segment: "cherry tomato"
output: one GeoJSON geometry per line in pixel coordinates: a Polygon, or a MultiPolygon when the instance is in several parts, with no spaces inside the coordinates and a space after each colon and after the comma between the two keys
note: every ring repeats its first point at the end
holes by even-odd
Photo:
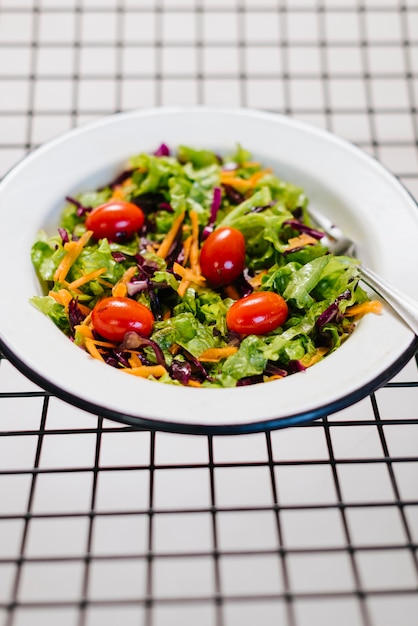
{"type": "Polygon", "coordinates": [[[231,330],[245,335],[252,334],[259,335],[267,333],[282,325],[288,317],[288,307],[286,302],[280,295],[273,292],[254,292],[249,295],[234,302],[228,311],[226,317],[227,326],[231,330]]]}
{"type": "Polygon", "coordinates": [[[111,341],[122,342],[126,332],[133,331],[144,337],[148,337],[151,333],[153,328],[154,318],[150,310],[144,305],[132,299],[124,297],[108,297],[98,302],[94,308],[92,314],[92,321],[94,329],[103,337],[111,341]]]}
{"type": "Polygon", "coordinates": [[[112,200],[93,209],[86,219],[86,226],[88,230],[92,230],[95,238],[98,239],[106,238],[110,240],[116,240],[125,238],[132,235],[141,228],[144,223],[145,219],[143,211],[137,205],[121,200],[112,200]]]}
{"type": "Polygon", "coordinates": [[[221,227],[210,234],[205,241],[202,247],[200,257],[200,264],[202,273],[205,277],[213,286],[218,287],[227,285],[234,281],[243,271],[245,264],[245,239],[243,235],[239,230],[229,227],[221,227]]]}

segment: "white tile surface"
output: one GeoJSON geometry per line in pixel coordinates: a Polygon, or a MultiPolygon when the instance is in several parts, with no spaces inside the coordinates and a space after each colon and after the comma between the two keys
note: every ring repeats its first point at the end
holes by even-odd
{"type": "MultiPolygon", "coordinates": [[[[102,626],[150,624],[154,626],[277,626],[393,626],[402,617],[402,626],[416,626],[417,567],[408,543],[418,541],[418,370],[414,359],[392,380],[398,384],[376,392],[376,406],[367,398],[314,424],[263,434],[206,438],[156,433],[155,442],[150,432],[138,432],[68,405],[53,397],[45,400],[40,389],[3,359],[0,365],[0,626],[102,626]],[[357,590],[350,550],[360,578],[360,590],[371,592],[363,602],[370,620],[365,620],[357,590]],[[19,604],[8,623],[5,608],[13,599],[14,584],[19,604]],[[84,619],[79,608],[85,583],[87,596],[84,619]],[[42,443],[38,469],[33,467],[38,441],[42,443]],[[15,569],[22,549],[24,558],[20,571],[15,569]],[[45,431],[39,432],[44,409],[45,431]],[[383,459],[385,444],[391,457],[383,459]],[[45,603],[35,609],[27,603],[45,603]]],[[[381,160],[417,196],[418,190],[415,106],[418,99],[417,0],[404,1],[404,17],[396,0],[366,0],[362,11],[355,0],[323,0],[296,0],[281,4],[274,0],[160,0],[39,0],[7,0],[0,1],[0,176],[31,148],[74,126],[122,108],[191,104],[256,107],[283,112],[341,135],[381,160]]]]}

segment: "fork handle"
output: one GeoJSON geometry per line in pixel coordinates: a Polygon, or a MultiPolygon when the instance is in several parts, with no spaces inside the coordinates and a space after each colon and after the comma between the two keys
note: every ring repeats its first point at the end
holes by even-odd
{"type": "Polygon", "coordinates": [[[359,265],[362,280],[387,302],[398,314],[416,335],[418,335],[418,302],[406,294],[395,288],[369,268],[363,265],[359,265]]]}

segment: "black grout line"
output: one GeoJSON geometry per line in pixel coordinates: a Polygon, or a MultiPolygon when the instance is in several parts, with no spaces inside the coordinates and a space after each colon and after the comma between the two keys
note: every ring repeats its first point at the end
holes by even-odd
{"type": "Polygon", "coordinates": [[[372,626],[371,618],[367,604],[366,604],[358,566],[353,548],[353,544],[346,514],[346,509],[343,496],[341,489],[335,461],[331,436],[329,427],[326,418],[324,421],[324,430],[328,448],[331,468],[338,501],[341,506],[339,509],[351,566],[351,569],[355,583],[355,587],[357,590],[357,596],[359,603],[360,612],[363,626],[372,626]]]}
{"type": "Polygon", "coordinates": [[[374,114],[377,110],[376,104],[374,102],[371,85],[370,74],[370,70],[368,54],[370,46],[367,43],[367,34],[365,18],[365,9],[364,0],[358,0],[358,20],[361,40],[366,43],[360,47],[361,60],[363,69],[362,76],[362,81],[364,84],[366,99],[366,106],[368,123],[374,157],[379,158],[379,145],[377,138],[375,119],[374,114]]]}
{"type": "MultiPolygon", "coordinates": [[[[276,521],[277,537],[279,548],[278,553],[281,557],[279,563],[284,586],[286,613],[288,626],[297,626],[294,604],[294,597],[292,592],[288,564],[286,558],[287,551],[284,546],[284,540],[282,526],[280,516],[280,510],[277,508],[275,517],[276,521]]],[[[273,455],[271,439],[271,434],[266,432],[266,443],[269,462],[270,477],[274,504],[279,507],[279,497],[275,474],[275,467],[273,461],[273,455]]]]}
{"type": "Polygon", "coordinates": [[[155,480],[155,462],[156,440],[155,432],[150,432],[150,454],[149,477],[149,507],[147,512],[148,522],[148,530],[146,563],[147,567],[146,572],[146,584],[145,595],[146,599],[145,606],[145,622],[144,626],[153,626],[153,619],[154,593],[153,591],[154,587],[153,583],[154,571],[153,565],[154,561],[154,553],[153,549],[154,541],[154,527],[153,523],[154,517],[154,502],[155,480]]]}
{"type": "MultiPolygon", "coordinates": [[[[16,562],[16,571],[11,592],[11,601],[8,610],[8,614],[5,622],[5,626],[13,626],[14,618],[14,610],[18,601],[19,592],[22,576],[22,570],[28,535],[30,522],[32,518],[31,514],[36,487],[37,475],[33,474],[29,493],[23,532],[20,544],[19,558],[16,562]]],[[[43,439],[48,410],[49,399],[47,396],[44,400],[36,450],[34,463],[34,467],[37,468],[40,462],[43,439]]]]}
{"type": "Polygon", "coordinates": [[[219,557],[220,552],[219,545],[216,498],[215,467],[213,444],[213,437],[208,435],[208,447],[209,467],[210,485],[211,507],[211,522],[213,549],[212,555],[213,559],[215,596],[215,610],[216,626],[224,626],[223,602],[222,585],[222,580],[219,557]]]}
{"type": "MultiPolygon", "coordinates": [[[[409,544],[413,542],[411,529],[409,527],[408,521],[405,514],[404,505],[402,501],[393,466],[393,459],[390,455],[385,435],[385,433],[379,418],[379,409],[375,394],[371,394],[371,401],[376,419],[376,425],[379,435],[381,443],[385,456],[388,460],[387,467],[394,495],[399,504],[399,512],[402,520],[402,524],[409,544]]],[[[411,557],[414,563],[417,580],[418,585],[418,555],[415,548],[411,548],[411,557]]]]}
{"type": "Polygon", "coordinates": [[[96,440],[94,466],[93,472],[91,498],[91,513],[89,517],[88,533],[85,557],[84,558],[84,568],[83,572],[81,596],[78,626],[86,626],[86,610],[91,572],[91,557],[94,532],[94,523],[95,519],[94,515],[97,493],[97,487],[99,471],[99,466],[102,426],[103,419],[98,417],[98,423],[96,440]]]}

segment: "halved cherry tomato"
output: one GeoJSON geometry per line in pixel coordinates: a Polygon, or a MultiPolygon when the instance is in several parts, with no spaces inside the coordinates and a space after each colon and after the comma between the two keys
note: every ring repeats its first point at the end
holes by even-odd
{"type": "Polygon", "coordinates": [[[202,273],[205,277],[213,286],[218,287],[227,285],[234,281],[243,271],[245,264],[245,239],[243,235],[239,230],[229,227],[221,227],[210,234],[205,241],[202,247],[200,257],[200,264],[202,273]]]}
{"type": "Polygon", "coordinates": [[[92,230],[95,238],[98,239],[106,238],[110,240],[118,240],[126,238],[132,235],[143,226],[145,219],[143,211],[135,204],[121,200],[112,200],[93,209],[86,219],[86,226],[88,230],[92,230]]]}
{"type": "Polygon", "coordinates": [[[267,333],[277,328],[283,324],[287,318],[288,314],[288,307],[286,301],[278,294],[274,292],[254,292],[249,295],[234,302],[227,312],[226,319],[227,325],[230,330],[246,335],[251,334],[259,335],[267,333]]]}
{"type": "Polygon", "coordinates": [[[154,318],[150,310],[144,305],[132,299],[124,297],[107,297],[97,303],[92,312],[92,321],[94,329],[103,337],[111,341],[122,342],[126,332],[133,331],[144,337],[148,337],[151,333],[153,328],[154,318]]]}

